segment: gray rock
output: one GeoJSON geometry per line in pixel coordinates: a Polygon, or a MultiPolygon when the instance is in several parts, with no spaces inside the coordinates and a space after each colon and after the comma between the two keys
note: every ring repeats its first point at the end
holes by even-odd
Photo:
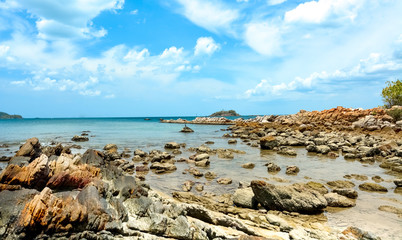
{"type": "Polygon", "coordinates": [[[184,127],[183,128],[180,132],[186,133],[190,133],[194,132],[194,130],[186,126],[184,127]]]}
{"type": "Polygon", "coordinates": [[[320,145],[316,147],[316,151],[317,153],[326,154],[331,151],[330,147],[326,145],[320,145]]]}
{"type": "Polygon", "coordinates": [[[158,173],[162,173],[175,171],[177,168],[174,164],[170,163],[165,163],[155,162],[151,164],[150,169],[155,169],[155,172],[158,173]]]}
{"type": "Polygon", "coordinates": [[[185,216],[178,216],[172,223],[168,225],[165,236],[178,239],[191,239],[192,237],[191,230],[191,226],[185,216]]]}
{"type": "Polygon", "coordinates": [[[252,181],[251,186],[254,193],[255,197],[259,203],[267,209],[275,210],[305,213],[314,213],[320,211],[327,206],[327,202],[325,198],[319,193],[313,190],[304,187],[300,185],[298,186],[288,185],[290,186],[277,186],[267,183],[263,181],[252,181]]]}
{"type": "Polygon", "coordinates": [[[278,154],[280,154],[290,156],[297,156],[297,154],[295,150],[288,147],[286,147],[282,146],[284,147],[279,147],[278,154]]]}
{"type": "Polygon", "coordinates": [[[356,205],[355,202],[347,198],[346,197],[333,192],[332,193],[328,193],[324,195],[325,199],[327,200],[328,206],[335,207],[353,207],[356,205]]]}
{"type": "Polygon", "coordinates": [[[358,196],[358,192],[356,190],[352,189],[344,189],[340,188],[342,189],[335,189],[332,191],[338,194],[352,199],[356,199],[358,196]]]}
{"type": "Polygon", "coordinates": [[[233,195],[233,202],[236,206],[241,207],[254,209],[257,207],[258,203],[254,197],[254,194],[252,189],[250,188],[239,188],[241,189],[237,189],[233,195]]]}
{"type": "Polygon", "coordinates": [[[80,162],[84,164],[87,164],[99,167],[103,166],[105,163],[103,157],[104,157],[103,153],[100,152],[96,150],[90,149],[88,149],[84,154],[81,159],[80,162]]]}
{"type": "Polygon", "coordinates": [[[279,146],[279,141],[273,136],[267,136],[260,139],[260,145],[261,149],[270,150],[271,150],[275,147],[279,146]]]}

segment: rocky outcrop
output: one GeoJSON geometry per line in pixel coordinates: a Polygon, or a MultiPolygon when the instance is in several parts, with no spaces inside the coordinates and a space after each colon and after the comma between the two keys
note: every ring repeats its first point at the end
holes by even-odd
{"type": "Polygon", "coordinates": [[[29,157],[31,158],[31,160],[36,158],[40,156],[41,152],[39,140],[36,138],[31,138],[27,140],[26,141],[20,148],[15,155],[16,157],[20,156],[29,157]]]}
{"type": "Polygon", "coordinates": [[[302,186],[292,186],[294,185],[286,186],[277,186],[267,183],[263,181],[252,181],[251,186],[254,193],[255,197],[259,203],[267,209],[272,210],[287,211],[305,213],[314,213],[319,212],[327,206],[327,202],[325,198],[319,193],[313,190],[306,188],[302,186]]]}
{"type": "Polygon", "coordinates": [[[273,136],[268,136],[260,139],[260,145],[261,149],[267,150],[271,150],[275,147],[279,146],[279,141],[273,136]]]}
{"type": "Polygon", "coordinates": [[[187,126],[184,126],[182,130],[180,132],[186,133],[190,133],[194,132],[194,130],[187,126]]]}

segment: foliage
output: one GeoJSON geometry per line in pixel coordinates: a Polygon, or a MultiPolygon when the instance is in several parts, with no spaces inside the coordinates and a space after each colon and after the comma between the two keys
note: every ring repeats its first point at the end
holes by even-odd
{"type": "Polygon", "coordinates": [[[211,117],[222,116],[240,116],[236,111],[232,110],[227,111],[223,110],[216,112],[210,115],[211,117]]]}
{"type": "Polygon", "coordinates": [[[396,121],[402,120],[402,109],[398,108],[393,108],[395,109],[392,109],[388,111],[387,112],[388,116],[389,115],[396,121]]]}
{"type": "Polygon", "coordinates": [[[388,80],[387,85],[382,91],[382,95],[381,93],[386,108],[390,108],[395,105],[402,105],[402,82],[401,80],[397,80],[395,81],[389,81],[388,80]]]}
{"type": "Polygon", "coordinates": [[[23,118],[19,115],[10,115],[4,112],[0,112],[0,119],[16,119],[23,118]]]}

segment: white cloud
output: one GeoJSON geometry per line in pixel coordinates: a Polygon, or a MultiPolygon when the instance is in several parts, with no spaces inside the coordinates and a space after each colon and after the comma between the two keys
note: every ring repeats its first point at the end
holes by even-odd
{"type": "Polygon", "coordinates": [[[274,5],[278,5],[283,3],[287,1],[288,0],[268,0],[268,5],[272,5],[270,6],[274,5]]]}
{"type": "Polygon", "coordinates": [[[26,81],[22,80],[20,81],[11,81],[10,84],[15,85],[25,85],[26,83],[26,81]]]}
{"type": "Polygon", "coordinates": [[[211,37],[199,37],[197,41],[194,52],[194,55],[201,55],[205,54],[207,55],[211,55],[220,48],[219,44],[215,43],[214,39],[211,37]]]}
{"type": "Polygon", "coordinates": [[[268,23],[262,22],[257,23],[250,23],[246,25],[246,29],[244,38],[246,43],[253,49],[257,52],[261,54],[270,56],[271,55],[275,55],[281,52],[281,35],[279,30],[280,29],[273,25],[268,25],[268,23]]]}
{"type": "Polygon", "coordinates": [[[250,1],[248,0],[235,0],[238,2],[243,2],[248,3],[250,1]]]}
{"type": "Polygon", "coordinates": [[[140,62],[144,60],[145,58],[150,56],[148,49],[144,48],[139,52],[135,50],[130,50],[124,58],[125,60],[130,61],[135,61],[140,62]]]}
{"type": "Polygon", "coordinates": [[[313,1],[302,3],[296,7],[296,8],[285,13],[285,22],[296,22],[317,23],[321,23],[330,19],[335,20],[339,19],[343,19],[354,20],[357,15],[357,11],[361,6],[365,0],[319,0],[317,1],[313,1]]]}
{"type": "Polygon", "coordinates": [[[122,8],[125,0],[93,0],[89,1],[73,0],[62,0],[58,1],[48,0],[6,0],[2,5],[9,8],[20,9],[24,9],[38,19],[37,26],[40,37],[46,39],[94,37],[103,37],[107,32],[104,28],[97,29],[92,26],[91,20],[97,16],[104,10],[114,11],[122,8]]]}
{"type": "Polygon", "coordinates": [[[182,13],[184,16],[197,25],[206,29],[210,31],[217,32],[221,30],[231,32],[231,25],[239,16],[238,10],[230,8],[219,1],[201,0],[175,0],[183,6],[182,13]]]}
{"type": "Polygon", "coordinates": [[[0,45],[0,57],[3,56],[5,56],[8,52],[10,47],[5,45],[0,45]]]}
{"type": "Polygon", "coordinates": [[[136,15],[138,14],[138,9],[136,9],[129,12],[131,13],[129,14],[136,15]]]}

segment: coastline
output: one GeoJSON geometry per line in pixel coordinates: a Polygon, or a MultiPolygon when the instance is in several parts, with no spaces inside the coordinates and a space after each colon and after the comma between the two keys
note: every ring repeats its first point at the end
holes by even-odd
{"type": "MultiPolygon", "coordinates": [[[[389,118],[380,112],[373,116],[369,110],[352,110],[337,108],[320,112],[300,112],[294,115],[257,117],[253,119],[233,121],[214,141],[226,142],[227,148],[213,147],[219,143],[202,144],[197,146],[179,143],[158,143],[161,150],[121,150],[119,144],[108,144],[101,150],[82,149],[83,154],[78,153],[72,154],[67,145],[41,145],[39,141],[29,140],[13,158],[0,177],[1,186],[0,199],[10,201],[16,197],[24,199],[18,206],[19,211],[13,215],[2,209],[2,214],[18,220],[2,225],[2,236],[8,239],[31,233],[44,237],[57,238],[62,236],[77,237],[100,233],[103,239],[138,237],[148,239],[178,238],[191,239],[198,235],[200,239],[224,238],[241,238],[247,235],[266,237],[274,239],[303,239],[307,237],[315,239],[358,239],[363,236],[372,239],[378,239],[366,231],[375,229],[359,229],[349,225],[341,228],[332,226],[331,214],[346,212],[377,201],[389,204],[374,207],[377,211],[395,219],[401,206],[400,187],[392,181],[402,177],[400,167],[402,154],[399,125],[389,122],[389,118]],[[295,203],[289,203],[289,209],[266,209],[261,198],[256,210],[252,201],[253,195],[258,196],[257,189],[263,181],[272,184],[282,191],[292,191],[300,188],[316,196],[326,204],[324,208],[317,206],[313,207],[314,213],[306,213],[307,209],[297,209],[295,203]],[[64,206],[73,203],[85,218],[58,222],[60,211],[52,207],[55,201],[64,206]],[[160,191],[156,184],[161,180],[170,181],[182,173],[189,179],[179,184],[181,191],[174,187],[172,191],[160,191]],[[238,181],[236,176],[221,172],[212,173],[215,165],[232,164],[243,164],[232,170],[246,181],[238,181]],[[333,175],[349,167],[355,171],[336,176],[314,175],[321,171],[320,165],[333,166],[333,175]],[[367,185],[374,187],[383,186],[387,191],[386,196],[396,201],[378,200],[382,193],[364,190],[364,183],[376,183],[367,185]],[[39,210],[46,212],[48,221],[54,225],[36,225],[43,220],[38,214],[39,210]],[[89,215],[98,212],[96,217],[101,220],[95,229],[89,215]],[[300,167],[300,172],[293,172],[287,173],[287,165],[292,162],[295,167],[300,167]],[[101,204],[94,208],[85,202],[89,199],[101,204]],[[282,168],[274,174],[270,171],[275,168],[270,162],[282,168]],[[249,155],[251,150],[260,155],[260,161],[255,161],[256,155],[249,155]],[[333,180],[341,180],[342,186],[334,187],[333,180]],[[224,189],[220,193],[208,192],[215,188],[224,189]],[[350,198],[353,190],[358,193],[357,199],[350,198]],[[154,176],[155,180],[148,186],[147,179],[154,176]],[[27,212],[28,205],[38,211],[27,212]],[[221,184],[231,178],[235,183],[221,184]],[[301,165],[310,158],[310,165],[301,165]],[[355,186],[347,187],[348,182],[352,182],[355,186]],[[154,209],[145,214],[143,209],[154,209]],[[16,227],[23,231],[13,232],[16,227]],[[44,184],[38,179],[47,179],[44,184]],[[24,219],[35,219],[32,223],[24,219]],[[256,178],[254,174],[265,176],[256,178]],[[227,189],[235,189],[234,193],[227,189]]],[[[203,120],[196,124],[204,122],[218,124],[219,120],[203,120]]],[[[299,196],[302,202],[313,196],[299,196]]],[[[296,192],[292,192],[291,196],[297,196],[296,192]]],[[[384,219],[383,214],[379,218],[384,219]]]]}

